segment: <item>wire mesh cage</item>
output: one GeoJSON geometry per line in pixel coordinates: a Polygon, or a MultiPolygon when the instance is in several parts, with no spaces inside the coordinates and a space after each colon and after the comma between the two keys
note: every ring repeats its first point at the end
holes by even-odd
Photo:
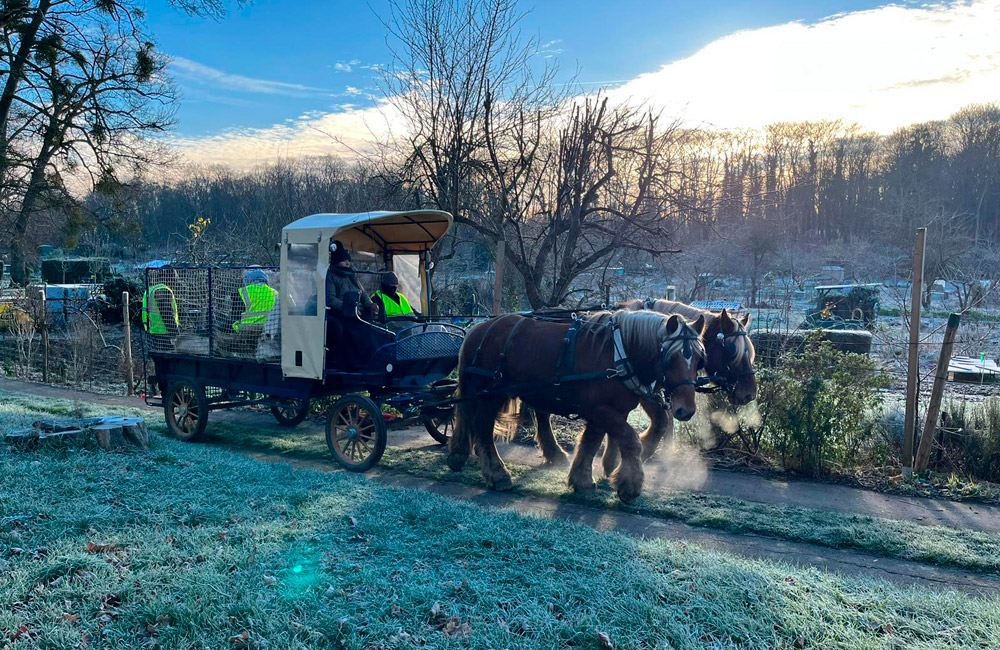
{"type": "Polygon", "coordinates": [[[151,269],[147,271],[143,315],[147,351],[153,353],[171,353],[267,362],[280,360],[280,299],[279,274],[276,268],[252,267],[215,267],[211,268],[175,268],[151,269]]]}

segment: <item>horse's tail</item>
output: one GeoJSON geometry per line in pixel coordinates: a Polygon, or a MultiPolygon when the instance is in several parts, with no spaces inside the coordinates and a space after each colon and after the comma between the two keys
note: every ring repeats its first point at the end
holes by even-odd
{"type": "Polygon", "coordinates": [[[512,441],[516,434],[520,421],[521,400],[516,397],[510,397],[497,416],[494,428],[494,437],[506,442],[512,441]]]}

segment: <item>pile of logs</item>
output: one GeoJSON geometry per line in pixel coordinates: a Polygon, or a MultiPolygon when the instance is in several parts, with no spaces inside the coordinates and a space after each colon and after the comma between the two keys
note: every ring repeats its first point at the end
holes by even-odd
{"type": "Polygon", "coordinates": [[[95,417],[82,419],[39,420],[34,422],[30,428],[10,430],[5,436],[6,442],[20,446],[31,446],[56,443],[81,445],[93,440],[103,449],[108,450],[134,446],[148,449],[148,433],[144,419],[136,417],[95,417]]]}

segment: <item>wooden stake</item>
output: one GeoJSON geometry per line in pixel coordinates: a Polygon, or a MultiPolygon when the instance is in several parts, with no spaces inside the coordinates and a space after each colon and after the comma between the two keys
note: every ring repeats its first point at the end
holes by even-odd
{"type": "Polygon", "coordinates": [[[123,345],[124,362],[126,366],[127,395],[131,397],[134,393],[134,370],[132,353],[130,313],[130,307],[129,302],[130,296],[128,291],[124,291],[122,295],[123,305],[124,338],[123,345]]]}
{"type": "Polygon", "coordinates": [[[49,338],[47,318],[48,313],[47,302],[46,287],[40,291],[41,295],[41,332],[43,352],[43,358],[42,377],[43,383],[48,383],[49,347],[49,338]]]}
{"type": "Polygon", "coordinates": [[[926,236],[926,228],[917,228],[914,255],[911,294],[911,304],[906,395],[903,440],[903,478],[908,479],[912,476],[913,464],[913,450],[916,427],[917,387],[919,372],[919,347],[921,304],[926,236]]]}
{"type": "Polygon", "coordinates": [[[957,330],[959,326],[961,317],[959,313],[952,313],[949,317],[940,354],[924,429],[918,445],[914,467],[915,471],[923,471],[927,469],[933,439],[936,432],[941,403],[948,372],[948,367],[951,357],[957,330]]]}
{"type": "Polygon", "coordinates": [[[495,277],[493,307],[493,316],[500,316],[502,298],[503,278],[503,273],[505,257],[505,241],[501,239],[497,243],[495,267],[495,277]]]}

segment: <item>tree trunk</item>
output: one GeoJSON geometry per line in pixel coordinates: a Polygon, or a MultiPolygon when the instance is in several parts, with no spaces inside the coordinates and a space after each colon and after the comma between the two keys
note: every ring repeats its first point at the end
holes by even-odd
{"type": "Polygon", "coordinates": [[[51,5],[52,0],[41,0],[35,10],[35,15],[25,30],[21,34],[18,50],[11,63],[3,90],[0,94],[0,184],[5,183],[7,164],[8,139],[7,135],[10,113],[17,90],[18,85],[22,78],[26,64],[36,43],[37,34],[44,20],[51,5]]]}
{"type": "Polygon", "coordinates": [[[55,150],[54,144],[59,139],[58,112],[54,109],[43,139],[41,150],[33,165],[31,176],[19,211],[14,224],[11,241],[11,277],[14,282],[23,285],[27,284],[28,275],[27,271],[26,238],[31,216],[35,213],[44,188],[46,170],[55,150]]]}

